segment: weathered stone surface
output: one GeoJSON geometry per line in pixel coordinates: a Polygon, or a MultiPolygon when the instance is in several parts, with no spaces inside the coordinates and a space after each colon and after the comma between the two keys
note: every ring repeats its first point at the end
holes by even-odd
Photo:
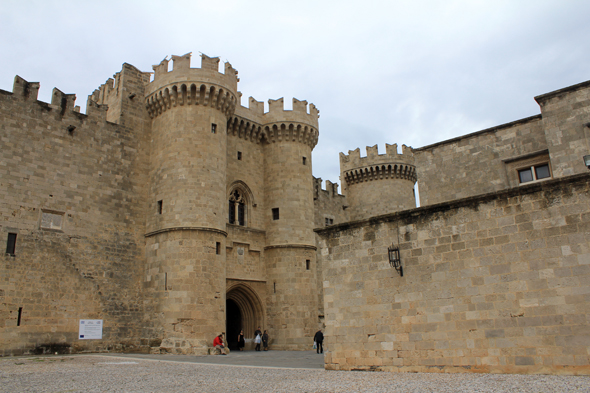
{"type": "Polygon", "coordinates": [[[371,369],[397,371],[496,372],[589,374],[588,352],[590,345],[590,332],[587,327],[590,316],[587,295],[590,291],[590,232],[584,218],[590,214],[590,176],[583,174],[539,184],[399,213],[349,224],[345,223],[318,231],[323,262],[326,327],[326,346],[331,349],[325,367],[338,370],[371,369]],[[399,238],[404,277],[389,266],[387,248],[399,238]],[[522,224],[533,224],[514,230],[517,216],[522,224]]]}
{"type": "Polygon", "coordinates": [[[313,105],[293,98],[293,110],[284,110],[283,99],[269,100],[269,111],[264,113],[264,103],[250,97],[248,107],[240,105],[237,72],[228,62],[219,73],[219,59],[201,55],[201,68],[190,68],[191,53],[155,64],[153,77],[127,64],[88,98],[86,116],[75,105],[75,96],[54,88],[50,104],[36,100],[40,84],[15,77],[13,92],[0,91],[0,232],[7,245],[0,269],[0,355],[102,351],[140,351],[148,353],[208,354],[214,337],[224,331],[231,347],[242,329],[246,336],[246,349],[251,349],[256,327],[268,330],[273,349],[310,349],[315,330],[327,326],[326,368],[408,371],[466,371],[588,373],[588,302],[590,265],[588,179],[581,157],[588,153],[590,81],[536,97],[542,114],[418,149],[387,144],[385,154],[372,146],[362,158],[359,149],[340,155],[342,196],[336,183],[312,177],[312,151],[318,141],[318,109],[313,105]],[[80,340],[78,334],[79,319],[103,319],[103,340],[80,340]],[[399,243],[405,275],[401,278],[389,267],[387,247],[399,243]],[[520,170],[530,170],[531,182],[520,184],[520,170]],[[422,208],[415,209],[414,185],[417,181],[422,208]]]}

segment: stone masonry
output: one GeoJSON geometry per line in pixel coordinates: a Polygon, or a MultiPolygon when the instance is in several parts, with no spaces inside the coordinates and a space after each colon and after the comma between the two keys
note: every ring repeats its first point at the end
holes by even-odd
{"type": "Polygon", "coordinates": [[[192,68],[191,53],[164,59],[148,73],[128,64],[88,97],[86,115],[75,104],[76,96],[54,89],[51,104],[36,100],[40,84],[15,77],[13,92],[0,91],[0,232],[7,248],[0,267],[0,355],[118,351],[207,355],[214,336],[224,331],[230,348],[235,347],[238,332],[243,329],[250,350],[257,326],[269,331],[272,349],[308,350],[315,330],[326,327],[326,368],[348,370],[540,373],[589,374],[590,315],[587,309],[590,277],[589,176],[581,157],[590,153],[590,81],[536,97],[541,114],[420,148],[391,145],[380,155],[375,145],[361,158],[360,148],[340,155],[342,194],[337,183],[312,177],[312,152],[319,139],[318,109],[312,104],[293,98],[293,110],[284,110],[283,98],[269,100],[269,111],[253,97],[242,107],[236,68],[202,54],[200,67],[192,68]],[[103,339],[86,341],[77,334],[82,319],[103,319],[103,339]],[[392,245],[400,248],[403,277],[390,267],[387,250],[392,245]],[[420,208],[416,208],[416,188],[420,197],[420,208]]]}

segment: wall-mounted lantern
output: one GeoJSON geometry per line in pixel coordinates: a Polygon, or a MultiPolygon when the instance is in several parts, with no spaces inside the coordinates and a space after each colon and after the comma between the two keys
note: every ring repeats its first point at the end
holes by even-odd
{"type": "Polygon", "coordinates": [[[398,273],[399,273],[402,278],[403,276],[403,268],[401,264],[401,260],[399,247],[395,247],[392,243],[392,247],[388,247],[389,262],[391,266],[391,267],[395,268],[398,273]]]}
{"type": "Polygon", "coordinates": [[[583,157],[585,165],[590,169],[590,155],[587,155],[583,157]]]}

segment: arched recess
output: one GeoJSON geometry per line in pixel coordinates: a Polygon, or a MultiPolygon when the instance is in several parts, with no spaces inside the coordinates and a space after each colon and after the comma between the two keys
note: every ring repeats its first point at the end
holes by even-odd
{"type": "Polygon", "coordinates": [[[229,212],[228,221],[231,224],[247,226],[250,221],[251,213],[252,213],[251,208],[256,206],[253,194],[247,184],[240,180],[236,180],[228,188],[227,200],[229,204],[228,211],[229,212]]]}
{"type": "Polygon", "coordinates": [[[242,283],[236,283],[228,288],[226,299],[226,335],[230,348],[236,344],[239,330],[243,330],[247,340],[251,341],[255,331],[258,326],[264,326],[264,310],[260,298],[253,289],[246,284],[242,283]]]}

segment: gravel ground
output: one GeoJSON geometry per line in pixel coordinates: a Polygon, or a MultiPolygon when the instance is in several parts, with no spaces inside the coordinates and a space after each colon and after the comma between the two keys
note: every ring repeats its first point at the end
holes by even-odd
{"type": "Polygon", "coordinates": [[[93,355],[89,356],[64,356],[29,358],[0,358],[0,392],[226,392],[449,392],[590,392],[590,377],[573,376],[471,374],[391,373],[367,372],[354,372],[219,365],[114,358],[93,355]]]}

